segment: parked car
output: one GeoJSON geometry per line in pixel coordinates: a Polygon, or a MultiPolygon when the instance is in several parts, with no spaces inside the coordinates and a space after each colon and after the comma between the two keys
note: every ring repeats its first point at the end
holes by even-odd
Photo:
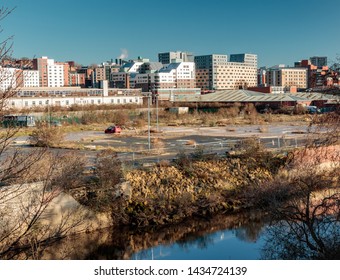
{"type": "Polygon", "coordinates": [[[122,129],[120,128],[122,127],[118,126],[114,125],[115,126],[109,126],[106,130],[105,128],[105,132],[106,134],[113,133],[120,133],[122,129]]]}
{"type": "Polygon", "coordinates": [[[311,114],[316,114],[321,113],[320,109],[315,106],[307,106],[305,107],[308,113],[311,114]]]}

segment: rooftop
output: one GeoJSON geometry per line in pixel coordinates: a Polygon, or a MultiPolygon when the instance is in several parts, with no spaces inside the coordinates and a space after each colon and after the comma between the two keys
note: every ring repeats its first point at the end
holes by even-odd
{"type": "Polygon", "coordinates": [[[340,103],[340,97],[332,95],[327,95],[315,92],[309,93],[293,93],[275,94],[271,94],[252,91],[246,90],[221,90],[212,93],[200,95],[176,96],[176,101],[191,102],[270,102],[293,101],[300,101],[323,100],[336,100],[340,103]]]}

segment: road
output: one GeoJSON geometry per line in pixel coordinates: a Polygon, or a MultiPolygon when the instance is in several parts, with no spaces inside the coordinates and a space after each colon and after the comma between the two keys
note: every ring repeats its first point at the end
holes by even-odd
{"type": "MultiPolygon", "coordinates": [[[[191,153],[197,151],[197,147],[201,147],[205,153],[224,154],[228,150],[235,146],[236,142],[249,137],[257,137],[268,148],[294,147],[303,145],[307,137],[308,127],[304,125],[296,125],[277,124],[264,126],[258,125],[241,125],[243,126],[230,125],[223,127],[180,127],[168,126],[160,127],[161,133],[151,133],[151,151],[148,150],[148,135],[147,131],[123,131],[121,135],[111,134],[105,134],[101,131],[85,131],[68,133],[65,138],[66,141],[79,143],[94,151],[79,151],[84,154],[90,159],[94,159],[98,150],[102,148],[111,147],[121,152],[118,153],[122,161],[129,161],[147,163],[164,160],[170,160],[177,156],[180,152],[191,153]]],[[[18,147],[25,147],[27,137],[17,137],[16,142],[18,147]]]]}

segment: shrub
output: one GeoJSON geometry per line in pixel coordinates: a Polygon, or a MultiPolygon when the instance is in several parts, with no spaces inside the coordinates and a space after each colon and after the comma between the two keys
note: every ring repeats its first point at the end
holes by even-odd
{"type": "Polygon", "coordinates": [[[129,116],[128,112],[120,110],[121,111],[114,112],[113,116],[111,118],[111,122],[116,123],[114,124],[122,126],[126,125],[129,120],[129,116]]]}
{"type": "Polygon", "coordinates": [[[146,121],[142,118],[138,118],[134,120],[133,125],[133,126],[137,128],[141,128],[145,127],[146,123],[146,121]]]}
{"type": "Polygon", "coordinates": [[[218,113],[224,117],[224,116],[230,118],[234,118],[238,116],[240,111],[238,106],[234,106],[227,108],[223,108],[218,111],[218,113]]]}
{"type": "Polygon", "coordinates": [[[254,105],[251,103],[247,103],[244,108],[244,113],[245,119],[249,119],[252,125],[253,124],[257,123],[258,114],[256,109],[254,105]]]}
{"type": "Polygon", "coordinates": [[[92,175],[88,177],[87,183],[84,190],[85,194],[83,198],[81,199],[81,203],[91,208],[92,210],[101,212],[110,211],[115,205],[115,201],[117,198],[117,192],[120,190],[117,186],[120,182],[123,175],[122,166],[120,161],[118,158],[116,153],[109,150],[104,150],[97,154],[97,156],[93,170],[92,175]]]}
{"type": "Polygon", "coordinates": [[[102,188],[108,188],[113,186],[119,183],[122,176],[122,168],[120,160],[118,158],[116,153],[109,150],[105,150],[100,152],[97,156],[96,161],[94,173],[98,180],[97,183],[97,187],[102,188]]]}
{"type": "Polygon", "coordinates": [[[49,126],[48,124],[44,123],[39,123],[36,128],[32,133],[29,138],[29,141],[31,145],[39,147],[52,147],[56,146],[61,143],[64,139],[64,135],[60,129],[59,127],[49,126]]]}
{"type": "Polygon", "coordinates": [[[98,117],[95,112],[89,111],[85,112],[82,112],[82,114],[80,118],[80,120],[81,124],[85,125],[95,123],[98,121],[98,117]]]}

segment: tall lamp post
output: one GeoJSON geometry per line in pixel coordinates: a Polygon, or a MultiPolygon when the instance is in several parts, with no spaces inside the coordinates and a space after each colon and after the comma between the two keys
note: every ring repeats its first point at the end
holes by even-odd
{"type": "Polygon", "coordinates": [[[157,130],[157,134],[159,131],[159,117],[158,112],[159,114],[158,103],[158,97],[159,99],[158,94],[156,94],[156,118],[157,130]]]}
{"type": "Polygon", "coordinates": [[[159,130],[159,112],[158,103],[159,95],[157,91],[156,92],[156,88],[154,85],[152,89],[152,93],[153,99],[152,97],[153,102],[152,103],[156,102],[156,127],[158,133],[159,130]]]}
{"type": "Polygon", "coordinates": [[[147,96],[148,100],[148,148],[149,152],[151,148],[150,130],[150,101],[151,95],[149,92],[147,96]]]}

